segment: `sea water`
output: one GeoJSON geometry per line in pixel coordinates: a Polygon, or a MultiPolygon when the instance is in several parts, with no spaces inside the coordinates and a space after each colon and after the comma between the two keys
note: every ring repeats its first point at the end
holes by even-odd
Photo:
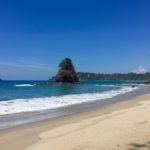
{"type": "Polygon", "coordinates": [[[138,84],[142,82],[138,81],[82,81],[81,83],[73,85],[57,85],[41,86],[37,86],[37,84],[41,83],[45,83],[48,81],[1,81],[0,84],[0,116],[5,115],[26,112],[30,112],[46,110],[68,106],[78,104],[83,104],[87,102],[106,100],[125,93],[130,92],[138,88],[138,84]],[[131,86],[135,84],[135,87],[131,86]]]}

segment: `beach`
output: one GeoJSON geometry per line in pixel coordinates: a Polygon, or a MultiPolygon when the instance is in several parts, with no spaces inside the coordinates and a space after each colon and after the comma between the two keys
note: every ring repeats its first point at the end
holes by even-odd
{"type": "Polygon", "coordinates": [[[100,109],[96,108],[91,110],[70,115],[54,119],[42,121],[37,122],[24,125],[18,126],[0,131],[0,144],[2,150],[45,150],[49,149],[56,150],[100,150],[114,150],[118,149],[123,150],[136,150],[140,149],[144,150],[146,149],[150,149],[150,112],[150,94],[146,94],[130,99],[132,100],[123,101],[104,107],[100,109]]]}
{"type": "Polygon", "coordinates": [[[68,0],[60,1],[26,1],[17,0],[11,1],[6,1],[2,0],[0,3],[0,42],[0,142],[0,150],[150,150],[150,49],[150,1],[131,0],[123,1],[119,0],[75,1],[68,0]]]}

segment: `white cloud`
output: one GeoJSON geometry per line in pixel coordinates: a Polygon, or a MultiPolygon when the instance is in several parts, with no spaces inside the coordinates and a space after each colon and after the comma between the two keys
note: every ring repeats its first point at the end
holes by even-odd
{"type": "Polygon", "coordinates": [[[143,74],[147,72],[147,71],[143,66],[139,66],[139,67],[133,70],[132,72],[138,74],[143,74]]]}

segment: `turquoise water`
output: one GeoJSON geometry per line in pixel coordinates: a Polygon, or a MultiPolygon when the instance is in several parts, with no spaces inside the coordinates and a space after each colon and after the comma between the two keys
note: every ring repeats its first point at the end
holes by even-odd
{"type": "Polygon", "coordinates": [[[0,101],[7,100],[17,99],[24,98],[34,98],[50,96],[59,96],[71,94],[91,93],[113,90],[116,90],[120,88],[120,86],[126,85],[130,85],[140,83],[136,81],[113,81],[84,81],[79,84],[75,85],[60,85],[42,86],[35,86],[35,84],[40,83],[46,83],[46,81],[2,81],[4,82],[0,82],[0,101]]]}
{"type": "Polygon", "coordinates": [[[22,112],[35,111],[55,108],[60,107],[87,102],[92,101],[111,98],[117,95],[124,93],[129,92],[137,88],[137,87],[133,88],[132,85],[136,85],[142,82],[137,81],[83,81],[79,84],[73,85],[60,85],[40,86],[36,86],[37,83],[44,83],[47,81],[4,81],[0,82],[0,115],[15,113],[22,112]]]}

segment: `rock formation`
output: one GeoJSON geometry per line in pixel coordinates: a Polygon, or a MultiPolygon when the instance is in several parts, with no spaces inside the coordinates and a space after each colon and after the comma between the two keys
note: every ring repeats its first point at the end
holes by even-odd
{"type": "Polygon", "coordinates": [[[149,80],[145,82],[143,83],[149,85],[150,85],[150,80],[149,80]]]}
{"type": "Polygon", "coordinates": [[[57,74],[54,78],[54,81],[57,83],[67,83],[71,84],[78,83],[79,81],[77,74],[72,63],[71,59],[67,58],[64,59],[64,61],[63,59],[59,65],[59,70],[57,74]]]}

